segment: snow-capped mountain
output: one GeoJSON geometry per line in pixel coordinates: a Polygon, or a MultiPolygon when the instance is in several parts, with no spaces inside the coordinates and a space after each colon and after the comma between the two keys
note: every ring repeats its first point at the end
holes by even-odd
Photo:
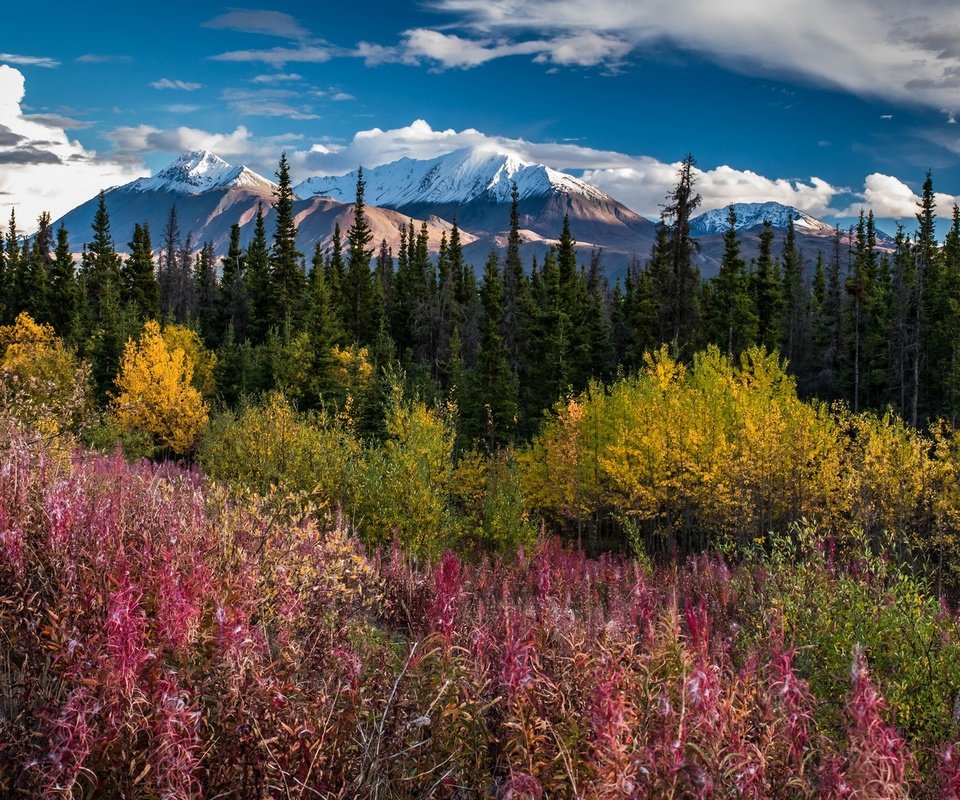
{"type": "MultiPolygon", "coordinates": [[[[817,235],[833,235],[835,228],[793,207],[776,202],[738,203],[733,205],[737,220],[735,226],[737,230],[748,230],[769,221],[774,228],[786,229],[792,219],[796,232],[817,235]]],[[[690,225],[692,235],[696,236],[723,233],[728,230],[728,207],[707,211],[692,219],[690,225]]]]}
{"type": "Polygon", "coordinates": [[[233,166],[209,151],[205,150],[185,152],[172,163],[152,177],[139,179],[124,187],[134,191],[171,191],[190,195],[194,195],[221,188],[275,189],[275,184],[244,166],[233,166]]]}
{"type": "MultiPolygon", "coordinates": [[[[209,240],[220,255],[226,252],[231,228],[234,223],[241,224],[241,240],[245,245],[251,239],[258,206],[263,208],[268,236],[272,234],[274,219],[272,205],[277,185],[244,166],[234,166],[208,151],[193,151],[185,153],[152,177],[139,179],[105,192],[105,200],[117,249],[122,252],[126,250],[135,224],[148,223],[155,249],[160,249],[171,209],[175,207],[181,240],[190,236],[195,250],[209,240]]],[[[319,197],[296,201],[294,207],[299,249],[309,256],[318,242],[325,247],[329,247],[335,225],[346,231],[353,222],[354,208],[352,194],[346,203],[319,197]]],[[[409,223],[410,216],[393,210],[371,206],[367,210],[368,222],[378,245],[384,238],[397,251],[399,243],[399,228],[409,223]]],[[[70,235],[72,249],[77,253],[88,239],[99,200],[95,197],[66,214],[62,219],[70,235]]],[[[442,233],[452,227],[443,219],[429,218],[427,222],[430,248],[435,251],[439,246],[442,233]]],[[[460,236],[465,246],[471,244],[475,238],[464,230],[460,236]]]]}
{"type": "MultiPolygon", "coordinates": [[[[480,149],[461,149],[432,159],[420,160],[406,158],[364,171],[366,199],[370,204],[398,208],[415,204],[467,204],[478,200],[497,203],[511,203],[512,188],[515,183],[521,200],[558,194],[576,194],[599,201],[611,201],[610,195],[574,177],[541,164],[528,163],[512,154],[480,149]]],[[[298,197],[326,196],[343,201],[353,200],[358,176],[355,170],[347,175],[309,178],[294,188],[298,197]]]]}
{"type": "MultiPolygon", "coordinates": [[[[544,251],[559,236],[564,216],[569,216],[572,232],[583,250],[602,248],[609,264],[624,265],[634,256],[647,255],[655,235],[655,225],[599,189],[575,177],[542,164],[528,163],[514,154],[482,148],[465,148],[428,160],[405,158],[364,171],[366,203],[394,209],[412,217],[456,220],[460,228],[480,237],[467,254],[481,263],[491,248],[502,249],[503,234],[509,227],[509,211],[513,186],[518,190],[521,236],[531,253],[544,251]]],[[[310,178],[294,188],[299,197],[325,196],[346,202],[355,198],[357,172],[341,176],[310,178]]]]}

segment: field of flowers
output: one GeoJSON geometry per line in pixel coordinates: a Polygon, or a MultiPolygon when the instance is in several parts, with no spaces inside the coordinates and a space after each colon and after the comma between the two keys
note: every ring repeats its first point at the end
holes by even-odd
{"type": "Polygon", "coordinates": [[[276,499],[232,496],[197,472],[82,451],[68,457],[20,434],[9,434],[0,454],[0,795],[12,797],[295,798],[844,798],[960,798],[960,750],[955,749],[960,678],[960,626],[955,615],[909,576],[870,556],[836,560],[828,543],[799,527],[735,566],[707,556],[672,567],[654,567],[614,555],[593,559],[543,535],[532,550],[506,560],[462,560],[449,552],[432,564],[413,562],[396,547],[367,553],[330,512],[294,510],[276,499]]]}

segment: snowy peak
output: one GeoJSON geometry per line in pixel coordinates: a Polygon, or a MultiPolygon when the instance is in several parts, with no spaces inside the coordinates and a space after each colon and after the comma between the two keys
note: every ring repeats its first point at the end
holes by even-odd
{"type": "MultiPolygon", "coordinates": [[[[792,219],[796,231],[817,235],[833,235],[834,227],[815,218],[793,207],[776,202],[740,203],[732,204],[737,218],[735,226],[737,230],[745,230],[761,225],[768,220],[775,228],[786,228],[792,219]]],[[[690,225],[692,235],[702,235],[722,233],[729,229],[728,206],[707,212],[692,219],[690,225]]]]}
{"type": "Polygon", "coordinates": [[[129,185],[130,189],[140,191],[171,191],[193,195],[220,188],[240,187],[265,190],[274,187],[271,182],[244,166],[233,166],[209,151],[204,150],[185,152],[175,161],[152,177],[138,180],[129,185]]]}
{"type": "MultiPolygon", "coordinates": [[[[604,201],[612,199],[600,190],[576,178],[543,165],[526,162],[514,154],[476,148],[458,150],[436,158],[425,160],[406,158],[364,171],[365,199],[369,204],[399,208],[414,204],[468,203],[476,200],[499,203],[510,202],[512,187],[516,184],[520,198],[547,197],[556,194],[574,194],[604,201]]],[[[295,193],[302,198],[325,196],[344,202],[354,200],[357,176],[355,171],[346,175],[310,178],[295,187],[295,193]]]]}

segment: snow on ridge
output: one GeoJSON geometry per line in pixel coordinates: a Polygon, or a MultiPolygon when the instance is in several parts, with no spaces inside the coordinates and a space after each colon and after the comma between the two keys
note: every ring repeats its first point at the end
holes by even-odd
{"type": "MultiPolygon", "coordinates": [[[[520,198],[546,196],[559,193],[573,193],[599,200],[611,199],[604,192],[574,177],[543,165],[525,162],[514,154],[481,148],[458,150],[429,160],[418,160],[407,157],[364,171],[366,202],[375,205],[398,207],[415,203],[465,203],[475,200],[509,202],[515,182],[520,198]]],[[[346,175],[309,178],[295,187],[295,192],[301,199],[320,195],[346,202],[354,200],[357,175],[355,171],[346,175]]]]}
{"type": "MultiPolygon", "coordinates": [[[[834,227],[794,207],[771,201],[762,203],[733,203],[737,218],[735,229],[742,230],[751,228],[768,221],[775,227],[784,229],[792,219],[795,229],[816,234],[833,234],[834,227]]],[[[706,212],[691,220],[691,232],[697,235],[701,235],[725,232],[728,228],[728,206],[706,212]]]]}
{"type": "Polygon", "coordinates": [[[173,191],[194,195],[218,188],[233,186],[253,188],[264,188],[272,186],[271,182],[244,166],[233,166],[208,150],[187,151],[169,165],[152,177],[139,179],[124,187],[136,191],[173,191]]]}

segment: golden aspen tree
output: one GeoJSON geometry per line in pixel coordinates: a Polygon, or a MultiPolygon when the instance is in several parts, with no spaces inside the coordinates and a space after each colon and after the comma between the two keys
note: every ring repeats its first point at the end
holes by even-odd
{"type": "Polygon", "coordinates": [[[0,326],[0,416],[8,415],[32,428],[45,437],[59,436],[66,429],[77,431],[88,419],[90,408],[89,395],[90,367],[56,336],[52,326],[38,323],[25,313],[20,313],[12,325],[0,326]]]}
{"type": "Polygon", "coordinates": [[[129,339],[125,347],[117,383],[119,391],[113,399],[114,413],[121,428],[127,433],[144,432],[151,434],[157,445],[181,454],[189,450],[205,427],[208,420],[208,407],[201,394],[193,385],[194,363],[181,347],[171,348],[164,339],[159,324],[152,320],[147,322],[138,342],[129,339]]]}

